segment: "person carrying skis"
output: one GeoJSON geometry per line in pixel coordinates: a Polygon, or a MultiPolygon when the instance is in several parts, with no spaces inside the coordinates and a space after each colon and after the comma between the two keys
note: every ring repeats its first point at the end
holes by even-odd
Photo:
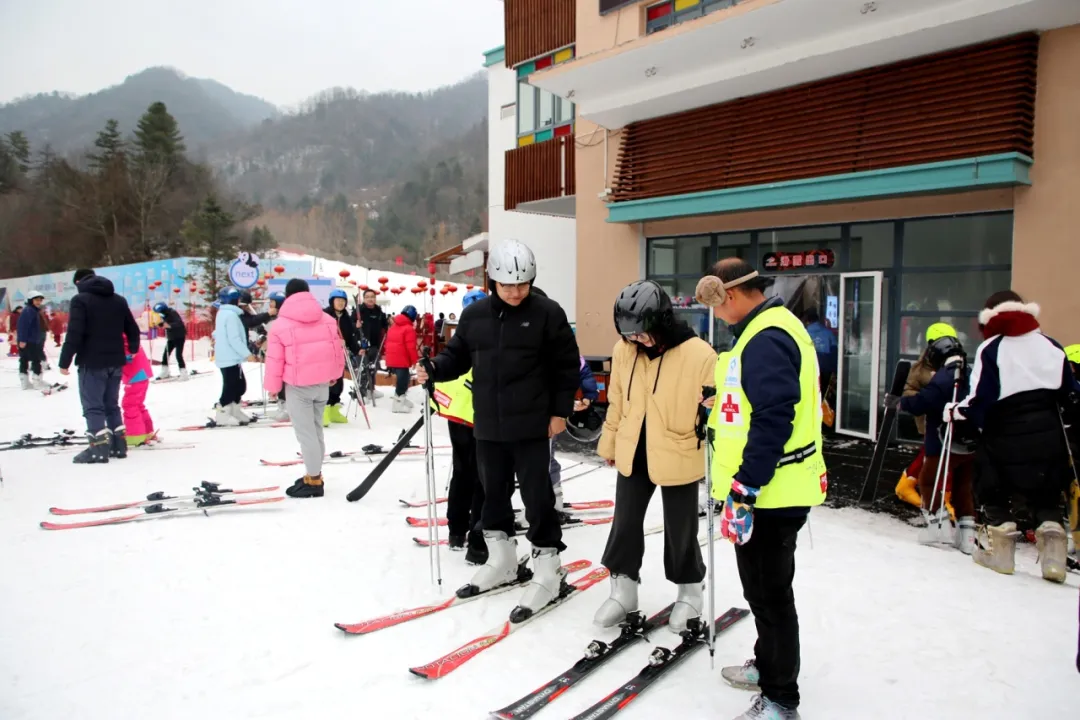
{"type": "Polygon", "coordinates": [[[239,305],[241,294],[235,287],[226,287],[219,291],[219,303],[214,332],[215,364],[222,374],[222,389],[219,401],[215,408],[214,422],[218,425],[227,426],[247,425],[254,420],[242,411],[241,403],[247,387],[242,364],[246,361],[253,361],[248,344],[247,332],[240,317],[244,314],[239,305]]]}
{"type": "Polygon", "coordinates": [[[828,482],[822,450],[822,413],[816,349],[802,322],[785,308],[782,297],[765,298],[764,291],[770,283],[742,259],[729,258],[719,261],[698,284],[695,298],[712,309],[715,316],[730,326],[736,340],[732,350],[720,354],[715,365],[717,394],[702,403],[711,409],[707,426],[714,436],[711,468],[712,496],[724,503],[719,522],[721,534],[735,544],[735,554],[744,596],[755,618],[758,635],[754,658],[739,666],[722,668],[722,678],[734,687],[760,691],[751,707],[736,720],[792,720],[798,718],[800,651],[798,618],[793,594],[797,533],[806,524],[810,508],[824,503],[828,482]]]}
{"type": "Polygon", "coordinates": [[[323,417],[331,386],[343,376],[345,360],[336,319],[324,312],[305,280],[294,278],[286,285],[285,300],[275,321],[270,325],[267,342],[264,387],[272,398],[288,389],[286,403],[305,466],[305,473],[285,493],[294,498],[322,497],[324,493],[322,466],[326,452],[323,429],[323,417]]]}
{"type": "Polygon", "coordinates": [[[596,453],[618,469],[614,518],[601,563],[611,571],[610,597],[598,608],[593,621],[602,627],[613,627],[626,619],[627,614],[638,610],[639,575],[645,548],[643,521],[656,486],[660,486],[664,511],[665,577],[678,588],[668,627],[672,632],[682,633],[690,619],[700,617],[704,604],[703,583],[706,571],[698,541],[698,483],[703,476],[705,453],[694,432],[702,386],[714,386],[715,351],[686,324],[676,320],[670,298],[656,282],[647,280],[631,283],[620,292],[614,304],[614,323],[621,338],[613,348],[607,412],[596,453]]]}
{"type": "MultiPolygon", "coordinates": [[[[335,289],[330,292],[329,303],[324,312],[337,322],[342,340],[344,344],[341,352],[347,352],[352,356],[359,355],[361,350],[358,340],[355,325],[351,320],[347,311],[348,297],[344,290],[335,289]]],[[[322,422],[324,427],[328,427],[331,423],[342,424],[349,422],[346,416],[342,411],[341,400],[344,389],[344,364],[343,374],[330,388],[329,395],[322,422]]]]}
{"type": "Polygon", "coordinates": [[[121,375],[124,390],[121,404],[126,438],[126,447],[116,446],[112,448],[111,458],[126,458],[127,448],[145,444],[155,433],[154,424],[145,404],[145,400],[153,373],[151,362],[140,346],[135,353],[128,353],[121,375]]]}
{"type": "Polygon", "coordinates": [[[939,480],[938,470],[943,452],[942,423],[942,413],[952,398],[959,371],[958,398],[966,397],[968,390],[968,372],[965,353],[957,338],[947,335],[943,335],[930,343],[924,357],[927,364],[934,372],[929,383],[916,394],[899,397],[886,395],[886,407],[897,406],[903,411],[912,415],[925,417],[924,443],[923,448],[924,458],[918,478],[918,485],[922,511],[926,526],[919,534],[919,543],[953,546],[970,556],[975,549],[975,510],[972,489],[974,465],[970,454],[951,454],[948,467],[943,469],[939,480]],[[938,512],[943,504],[946,486],[945,479],[952,477],[952,503],[957,515],[957,529],[954,535],[948,514],[938,512]]]}
{"type": "Polygon", "coordinates": [[[456,333],[436,359],[422,362],[417,374],[420,383],[450,381],[473,369],[474,430],[479,471],[485,495],[482,522],[489,558],[461,592],[480,593],[517,580],[518,562],[513,536],[515,515],[511,502],[516,472],[528,524],[527,537],[532,545],[533,578],[511,616],[513,622],[522,622],[557,598],[564,576],[559,555],[565,548],[548,470],[549,439],[565,430],[565,418],[571,414],[579,381],[577,341],[563,311],[556,302],[530,293],[537,269],[533,252],[520,241],[508,240],[496,245],[489,253],[487,269],[491,296],[475,302],[463,311],[456,333]]]}
{"type": "Polygon", "coordinates": [[[27,295],[25,308],[19,317],[17,328],[19,355],[18,373],[22,390],[38,389],[42,390],[48,388],[42,379],[42,363],[45,359],[44,348],[46,337],[47,325],[42,308],[44,294],[33,290],[27,295]]]}
{"type": "Polygon", "coordinates": [[[158,376],[159,380],[171,377],[169,358],[171,354],[175,354],[178,368],[177,380],[186,382],[190,377],[186,370],[183,352],[186,341],[186,326],[179,313],[164,302],[159,302],[153,306],[153,311],[159,315],[166,332],[166,344],[161,361],[161,368],[158,376]]]}
{"type": "Polygon", "coordinates": [[[969,420],[982,430],[982,441],[976,457],[978,479],[975,491],[981,513],[973,559],[978,564],[1005,575],[1015,572],[1015,541],[1018,534],[1019,503],[1023,503],[1037,528],[1035,533],[1043,579],[1064,583],[1067,570],[1067,536],[1062,524],[1065,516],[1064,494],[1073,477],[1059,406],[1080,389],[1062,346],[1039,331],[1039,305],[1025,302],[1017,293],[1007,289],[990,295],[978,317],[984,340],[976,352],[967,398],[945,406],[943,421],[969,420]]]}
{"type": "Polygon", "coordinates": [[[72,280],[79,292],[71,299],[68,329],[58,363],[60,374],[67,376],[73,361],[78,367],[78,380],[80,399],[87,426],[88,447],[75,456],[73,462],[78,464],[107,463],[111,452],[126,452],[126,432],[119,403],[120,386],[127,355],[133,355],[140,349],[141,333],[125,298],[115,293],[111,280],[96,275],[93,269],[77,269],[72,280]]]}
{"type": "Polygon", "coordinates": [[[364,391],[368,400],[381,398],[382,394],[375,388],[375,379],[379,358],[388,324],[388,318],[376,301],[376,291],[372,289],[363,290],[362,302],[355,310],[355,318],[359,325],[361,333],[368,343],[368,348],[364,353],[365,377],[365,387],[364,391]]]}
{"type": "Polygon", "coordinates": [[[386,335],[385,354],[387,369],[395,375],[396,381],[395,392],[392,403],[392,413],[406,413],[415,406],[406,396],[410,383],[410,368],[416,364],[419,358],[415,325],[417,310],[413,305],[407,305],[402,309],[401,313],[394,317],[393,322],[386,335]]]}
{"type": "MultiPolygon", "coordinates": [[[[465,562],[472,565],[484,565],[488,559],[488,552],[483,536],[481,522],[484,494],[479,478],[473,422],[472,370],[452,381],[436,383],[431,399],[433,411],[447,420],[452,452],[452,471],[447,498],[448,544],[451,550],[466,549],[465,562]]],[[[463,308],[486,297],[483,291],[474,289],[466,294],[462,301],[463,308]]]]}

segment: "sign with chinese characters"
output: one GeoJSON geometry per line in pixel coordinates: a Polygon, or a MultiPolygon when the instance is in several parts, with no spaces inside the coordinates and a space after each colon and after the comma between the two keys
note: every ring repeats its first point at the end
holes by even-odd
{"type": "Polygon", "coordinates": [[[762,269],[766,272],[779,272],[828,269],[833,267],[835,263],[835,255],[833,251],[828,249],[819,249],[794,252],[770,252],[765,254],[762,259],[762,269]]]}

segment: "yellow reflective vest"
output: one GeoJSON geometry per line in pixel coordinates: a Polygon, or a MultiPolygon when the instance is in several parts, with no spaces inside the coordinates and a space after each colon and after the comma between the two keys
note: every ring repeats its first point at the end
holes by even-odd
{"type": "Polygon", "coordinates": [[[472,390],[472,382],[473,374],[471,368],[466,374],[453,381],[436,383],[433,397],[431,401],[432,410],[449,421],[456,422],[472,427],[474,418],[472,390]]]}
{"type": "Polygon", "coordinates": [[[750,321],[731,351],[719,354],[715,374],[717,397],[708,422],[715,435],[711,472],[713,497],[721,501],[726,498],[741,464],[752,420],[753,409],[743,390],[741,380],[742,354],[749,341],[766,328],[780,328],[794,339],[801,356],[799,378],[801,397],[796,405],[792,433],[784,448],[784,453],[771,480],[761,490],[756,502],[756,508],[767,509],[817,506],[824,501],[827,489],[827,473],[822,451],[822,416],[817,358],[814,344],[801,322],[784,306],[765,309],[750,321]]]}

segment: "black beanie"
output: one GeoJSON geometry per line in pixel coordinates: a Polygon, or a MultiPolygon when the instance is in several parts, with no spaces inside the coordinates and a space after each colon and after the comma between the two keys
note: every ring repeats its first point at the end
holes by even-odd
{"type": "Polygon", "coordinates": [[[91,269],[86,268],[82,268],[75,271],[73,278],[73,282],[77,284],[84,279],[95,275],[95,272],[91,269]]]}
{"type": "Polygon", "coordinates": [[[287,298],[297,293],[309,291],[309,285],[304,279],[298,278],[293,278],[288,281],[285,290],[285,296],[287,298]]]}

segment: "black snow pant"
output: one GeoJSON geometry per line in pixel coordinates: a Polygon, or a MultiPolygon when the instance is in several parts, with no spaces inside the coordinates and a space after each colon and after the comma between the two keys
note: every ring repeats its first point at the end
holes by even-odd
{"type": "Polygon", "coordinates": [[[81,403],[89,434],[96,434],[107,427],[112,431],[123,424],[119,398],[122,374],[122,367],[91,369],[80,367],[78,371],[78,383],[81,403]]]}
{"type": "Polygon", "coordinates": [[[175,353],[178,367],[182,372],[186,367],[183,356],[183,352],[186,341],[186,334],[181,334],[176,336],[167,336],[166,346],[162,357],[161,364],[167,367],[169,363],[169,357],[171,353],[175,353]]]}
{"type": "Polygon", "coordinates": [[[41,375],[42,371],[42,362],[45,358],[43,346],[35,343],[28,343],[23,347],[19,348],[19,358],[18,373],[25,375],[30,371],[36,375],[41,375]]]}
{"type": "Polygon", "coordinates": [[[486,547],[482,537],[481,515],[484,502],[484,493],[479,478],[477,463],[476,443],[472,428],[463,424],[450,421],[448,426],[453,455],[453,471],[450,482],[447,504],[448,534],[459,536],[468,536],[469,546],[478,549],[486,547]]]}
{"type": "Polygon", "coordinates": [[[482,512],[482,525],[485,531],[503,531],[511,538],[515,533],[514,512],[511,502],[516,474],[525,508],[525,516],[529,526],[525,536],[535,548],[556,548],[560,553],[567,547],[561,542],[562,531],[555,505],[555,498],[548,470],[550,455],[549,439],[545,437],[511,442],[476,441],[478,467],[485,497],[482,512]]]}
{"type": "MultiPolygon", "coordinates": [[[[635,472],[628,476],[619,475],[617,481],[614,518],[601,563],[612,573],[624,575],[638,581],[645,548],[643,530],[645,515],[656,487],[647,474],[635,472]]],[[[664,564],[666,579],[677,584],[699,583],[705,576],[706,570],[697,538],[698,530],[698,486],[696,482],[684,485],[661,487],[664,522],[664,564]]]]}
{"type": "Polygon", "coordinates": [[[792,517],[759,511],[754,516],[752,536],[746,544],[734,546],[744,596],[754,616],[758,637],[755,647],[755,662],[760,675],[760,688],[764,697],[786,707],[795,708],[799,705],[798,675],[800,668],[800,649],[799,626],[792,585],[795,572],[795,556],[797,534],[808,519],[805,515],[792,517]]]}
{"type": "Polygon", "coordinates": [[[1065,523],[1066,513],[1065,493],[1073,477],[1063,437],[1060,447],[1055,452],[1052,448],[1044,455],[1034,458],[1019,471],[1005,467],[986,447],[986,442],[977,450],[975,460],[976,472],[975,495],[982,522],[992,526],[1013,521],[1022,529],[1036,528],[1044,521],[1065,523]]]}
{"type": "Polygon", "coordinates": [[[220,368],[223,383],[221,395],[219,401],[220,405],[224,408],[231,404],[240,403],[247,389],[246,378],[243,372],[242,365],[235,365],[228,367],[220,368]]]}
{"type": "Polygon", "coordinates": [[[330,386],[329,395],[327,403],[327,406],[333,406],[341,404],[341,399],[344,389],[344,378],[338,378],[334,384],[330,386]]]}

